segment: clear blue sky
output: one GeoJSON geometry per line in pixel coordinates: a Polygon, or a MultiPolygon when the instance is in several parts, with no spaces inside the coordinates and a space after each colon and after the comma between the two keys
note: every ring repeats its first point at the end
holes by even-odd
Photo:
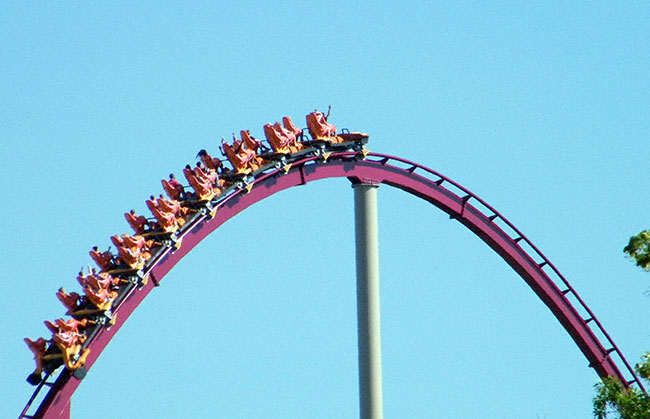
{"type": "MultiPolygon", "coordinates": [[[[32,356],[21,338],[47,336],[42,320],[60,318],[65,311],[53,294],[59,286],[76,290],[75,272],[90,261],[87,252],[94,244],[108,248],[110,235],[129,231],[122,214],[133,207],[143,213],[148,195],[161,192],[159,179],[191,162],[201,147],[215,154],[220,138],[244,128],[261,137],[263,125],[289,115],[304,126],[304,115],[314,108],[333,107],[331,121],[339,126],[371,133],[370,149],[415,160],[455,179],[494,206],[524,232],[571,281],[633,364],[650,345],[650,299],[644,295],[650,278],[624,258],[621,250],[631,235],[650,226],[648,143],[650,132],[650,7],[647,3],[565,2],[522,3],[434,2],[269,2],[117,3],[94,5],[66,2],[50,7],[6,0],[0,9],[0,170],[4,203],[0,210],[5,238],[0,246],[0,359],[2,363],[0,418],[16,417],[33,389],[23,380],[33,369],[32,356]]],[[[73,398],[73,417],[150,418],[197,417],[356,418],[357,389],[352,192],[346,180],[328,180],[284,192],[253,207],[225,224],[181,262],[126,323],[89,373],[73,398]]],[[[462,226],[425,202],[385,186],[379,190],[385,415],[394,418],[590,418],[595,373],[554,317],[507,264],[462,226]]]]}

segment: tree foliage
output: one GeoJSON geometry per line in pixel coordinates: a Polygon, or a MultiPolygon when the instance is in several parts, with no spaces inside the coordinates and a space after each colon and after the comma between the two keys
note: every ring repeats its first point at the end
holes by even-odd
{"type": "Polygon", "coordinates": [[[643,392],[634,388],[629,388],[625,389],[622,384],[612,377],[608,377],[596,385],[597,393],[593,401],[593,411],[595,419],[608,419],[612,418],[629,419],[650,419],[650,398],[643,392]]]}
{"type": "MultiPolygon", "coordinates": [[[[596,385],[597,393],[593,401],[593,414],[596,419],[650,419],[650,397],[642,391],[635,388],[626,388],[618,381],[611,377],[607,377],[596,385]]],[[[650,230],[645,230],[636,235],[631,237],[627,245],[623,250],[637,265],[646,271],[650,271],[650,230]]],[[[650,381],[650,352],[646,352],[643,356],[643,361],[635,366],[637,374],[644,379],[650,381]]]]}
{"type": "Polygon", "coordinates": [[[628,244],[624,249],[624,252],[629,255],[629,257],[633,259],[637,265],[645,270],[650,271],[650,230],[645,230],[636,235],[631,237],[628,244]]]}
{"type": "Polygon", "coordinates": [[[647,380],[650,380],[650,352],[646,352],[643,356],[643,362],[640,363],[636,365],[636,370],[638,374],[642,377],[647,380]]]}

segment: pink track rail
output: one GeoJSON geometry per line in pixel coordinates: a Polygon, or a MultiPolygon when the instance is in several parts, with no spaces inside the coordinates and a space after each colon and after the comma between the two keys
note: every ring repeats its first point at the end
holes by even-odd
{"type": "MultiPolygon", "coordinates": [[[[253,182],[252,191],[239,190],[220,200],[216,217],[201,216],[184,226],[181,234],[182,246],[178,249],[168,248],[147,264],[146,271],[151,280],[141,289],[134,288],[114,309],[117,321],[110,329],[102,328],[87,346],[91,351],[86,361],[86,369],[90,369],[108,343],[140,303],[174,266],[201,241],[226,221],[255,203],[283,190],[325,178],[345,177],[354,183],[361,182],[381,183],[398,188],[423,199],[450,215],[477,235],[512,267],[552,312],[588,360],[589,364],[601,378],[612,376],[627,386],[634,385],[644,392],[645,388],[619,349],[593,313],[555,266],[541,252],[538,248],[509,221],[484,201],[457,183],[433,170],[407,160],[382,154],[370,153],[363,159],[355,152],[334,153],[325,161],[313,156],[293,162],[289,171],[276,170],[260,175],[253,182]]],[[[81,382],[64,369],[53,383],[40,384],[19,418],[69,419],[71,397],[81,382]],[[34,415],[27,414],[36,397],[47,386],[49,390],[34,415]]]]}

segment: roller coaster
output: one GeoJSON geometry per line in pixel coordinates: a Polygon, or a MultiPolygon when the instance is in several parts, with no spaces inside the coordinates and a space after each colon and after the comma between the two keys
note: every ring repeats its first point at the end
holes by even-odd
{"type": "Polygon", "coordinates": [[[195,167],[188,164],[182,171],[189,185],[182,185],[173,174],[160,182],[167,197],[151,195],[146,203],[153,216],[148,218],[131,210],[124,215],[134,234],[115,235],[110,238],[117,252],[92,247],[89,254],[98,267],[79,272],[77,279],[82,288],[82,294],[59,289],[56,294],[67,310],[67,318],[44,322],[51,334],[50,338],[24,339],[34,356],[36,367],[26,380],[36,388],[18,418],[70,418],[70,398],[106,345],[149,292],[160,285],[164,276],[203,239],[226,221],[256,202],[285,189],[325,178],[344,177],[354,184],[385,184],[422,198],[465,226],[485,242],[510,265],[554,314],[601,378],[612,376],[627,386],[635,385],[645,393],[643,385],[619,349],[593,313],[558,270],[523,233],[487,203],[457,183],[435,171],[401,158],[370,152],[366,147],[370,136],[360,132],[340,131],[328,121],[328,115],[315,111],[306,116],[307,127],[303,129],[295,126],[289,117],[284,117],[282,123],[266,124],[263,129],[267,141],[259,141],[245,129],[229,143],[222,139],[220,149],[223,159],[214,158],[205,150],[199,150],[195,167]]]}

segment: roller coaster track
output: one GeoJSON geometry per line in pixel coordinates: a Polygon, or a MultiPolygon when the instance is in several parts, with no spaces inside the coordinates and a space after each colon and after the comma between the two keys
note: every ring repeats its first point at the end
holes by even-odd
{"type": "MultiPolygon", "coordinates": [[[[112,312],[115,316],[115,323],[109,327],[97,326],[84,344],[90,351],[85,368],[90,369],[106,346],[131,314],[149,293],[160,284],[166,274],[201,241],[226,221],[260,200],[283,190],[325,178],[345,177],[354,183],[384,184],[398,188],[432,204],[466,227],[479,237],[511,266],[551,311],[575,342],[601,379],[610,375],[627,386],[633,385],[646,392],[634,371],[596,317],[575,290],[558,270],[525,235],[491,206],[462,186],[437,172],[407,160],[382,154],[370,153],[365,156],[357,151],[334,152],[325,160],[320,156],[300,157],[287,166],[262,173],[250,181],[247,188],[239,188],[215,202],[216,211],[196,213],[177,234],[180,246],[165,246],[156,251],[141,272],[150,279],[147,284],[139,287],[135,285],[129,286],[114,303],[112,312]]],[[[19,418],[69,418],[71,397],[81,382],[72,372],[64,368],[54,382],[48,382],[49,373],[38,386],[19,418]],[[50,388],[34,414],[28,414],[38,394],[46,388],[50,388]]]]}

